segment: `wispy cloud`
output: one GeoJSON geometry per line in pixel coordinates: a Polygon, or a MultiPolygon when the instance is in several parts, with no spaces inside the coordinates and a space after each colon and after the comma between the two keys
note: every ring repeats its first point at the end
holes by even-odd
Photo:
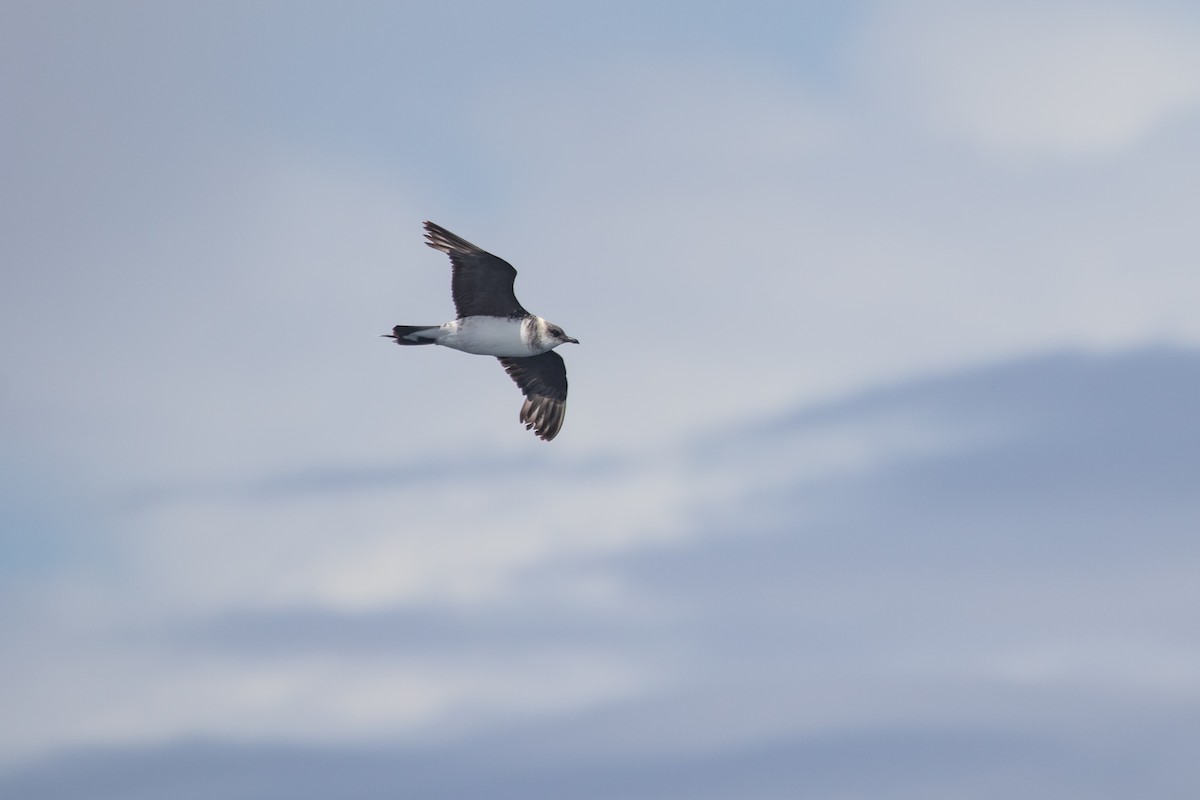
{"type": "Polygon", "coordinates": [[[863,43],[872,80],[900,107],[933,130],[1001,155],[1092,156],[1125,149],[1176,115],[1194,110],[1200,102],[1200,60],[1193,46],[1200,24],[1191,14],[1169,13],[1164,4],[1079,3],[1072,0],[1048,3],[960,4],[937,1],[889,7],[875,18],[863,43]]]}
{"type": "MultiPolygon", "coordinates": [[[[9,661],[10,708],[21,710],[67,680],[81,687],[74,701],[44,707],[33,742],[70,730],[74,741],[149,743],[200,734],[226,740],[320,743],[336,774],[339,748],[383,736],[405,753],[430,736],[442,742],[431,754],[481,766],[516,757],[504,785],[540,787],[551,773],[513,753],[557,747],[556,770],[582,775],[601,762],[647,795],[703,760],[716,783],[752,787],[745,764],[761,763],[762,792],[781,791],[799,779],[782,764],[837,752],[857,761],[870,753],[904,762],[906,786],[950,782],[969,794],[993,785],[992,770],[1043,791],[1089,787],[1088,753],[1107,753],[1118,781],[1096,796],[1121,796],[1116,786],[1162,764],[1139,741],[1174,730],[1188,735],[1197,643],[1187,610],[1194,605],[1196,440],[1187,432],[1200,391],[1200,359],[1187,351],[1147,350],[1116,357],[1057,356],[956,373],[878,390],[714,437],[700,449],[672,456],[691,491],[656,497],[655,504],[688,524],[666,537],[651,534],[646,508],[631,513],[637,535],[620,538],[611,518],[598,526],[609,538],[593,539],[588,518],[604,500],[592,473],[551,480],[552,463],[520,473],[561,495],[572,510],[536,548],[523,548],[518,529],[497,526],[486,494],[452,508],[460,527],[366,538],[344,508],[306,523],[384,567],[394,587],[364,607],[322,592],[326,577],[287,560],[316,541],[297,520],[201,526],[220,555],[239,553],[228,538],[267,541],[289,581],[310,581],[313,591],[261,607],[272,586],[254,556],[223,564],[185,547],[198,582],[174,566],[166,542],[146,571],[174,579],[137,592],[166,604],[155,613],[107,620],[85,640],[86,678],[68,662],[35,674],[33,660],[9,661]],[[454,594],[455,577],[435,567],[441,544],[489,553],[526,553],[528,559],[493,561],[511,577],[485,597],[454,594]],[[876,457],[814,472],[805,448],[819,430],[880,434],[876,457]],[[936,422],[967,435],[929,448],[900,446],[879,419],[936,422]],[[396,594],[416,558],[438,592],[396,594]],[[741,473],[740,491],[713,494],[711,474],[741,473]],[[476,525],[505,545],[492,551],[467,534],[476,525]],[[1000,739],[1039,758],[997,758],[1000,739]],[[219,607],[204,599],[207,585],[224,585],[219,607]],[[948,766],[961,756],[978,767],[960,771],[948,766]]],[[[271,773],[267,751],[150,748],[103,763],[165,792],[190,758],[247,759],[271,773]]],[[[403,509],[389,490],[367,483],[357,501],[382,514],[373,494],[403,509]]],[[[9,776],[9,787],[55,785],[37,769],[9,776]]],[[[1186,759],[1151,782],[1162,787],[1187,778],[1186,759]]],[[[445,490],[466,501],[481,490],[444,476],[445,490]]],[[[429,774],[431,796],[456,796],[447,778],[429,774]]],[[[292,790],[282,773],[264,783],[265,798],[292,790]]],[[[372,573],[364,561],[348,572],[369,593],[372,573]]],[[[827,781],[856,785],[826,759],[827,781]]],[[[645,481],[647,468],[630,467],[623,480],[645,481]]],[[[178,523],[148,529],[180,537],[178,523]]],[[[370,760],[369,747],[339,751],[370,760]]],[[[481,572],[464,585],[489,585],[481,572]]],[[[338,553],[322,556],[337,572],[338,553]]]]}

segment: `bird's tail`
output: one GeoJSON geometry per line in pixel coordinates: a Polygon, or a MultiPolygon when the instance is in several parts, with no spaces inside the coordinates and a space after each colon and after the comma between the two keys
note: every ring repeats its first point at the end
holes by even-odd
{"type": "Polygon", "coordinates": [[[391,334],[384,334],[383,336],[394,339],[398,345],[427,345],[436,343],[436,334],[441,326],[412,326],[396,325],[391,334]]]}

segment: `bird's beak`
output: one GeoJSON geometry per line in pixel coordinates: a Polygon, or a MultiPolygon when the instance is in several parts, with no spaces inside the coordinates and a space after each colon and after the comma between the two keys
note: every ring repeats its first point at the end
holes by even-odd
{"type": "Polygon", "coordinates": [[[569,343],[579,344],[579,342],[576,338],[567,337],[565,341],[569,343]]]}

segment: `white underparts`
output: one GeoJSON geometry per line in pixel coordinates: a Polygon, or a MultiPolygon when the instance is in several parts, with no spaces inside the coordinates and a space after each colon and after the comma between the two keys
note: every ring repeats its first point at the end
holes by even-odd
{"type": "Polygon", "coordinates": [[[422,338],[435,338],[437,344],[473,354],[512,357],[527,357],[540,354],[550,349],[541,345],[545,338],[538,335],[540,327],[545,326],[545,322],[538,317],[512,318],[477,316],[457,319],[430,330],[436,337],[423,336],[422,338]]]}

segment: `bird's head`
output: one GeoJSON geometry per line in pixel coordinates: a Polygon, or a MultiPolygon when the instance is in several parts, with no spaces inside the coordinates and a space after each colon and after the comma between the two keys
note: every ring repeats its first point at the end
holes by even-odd
{"type": "Polygon", "coordinates": [[[561,327],[552,323],[548,323],[546,328],[547,332],[553,341],[555,341],[555,347],[559,344],[570,343],[579,344],[578,340],[567,335],[561,327]]]}

